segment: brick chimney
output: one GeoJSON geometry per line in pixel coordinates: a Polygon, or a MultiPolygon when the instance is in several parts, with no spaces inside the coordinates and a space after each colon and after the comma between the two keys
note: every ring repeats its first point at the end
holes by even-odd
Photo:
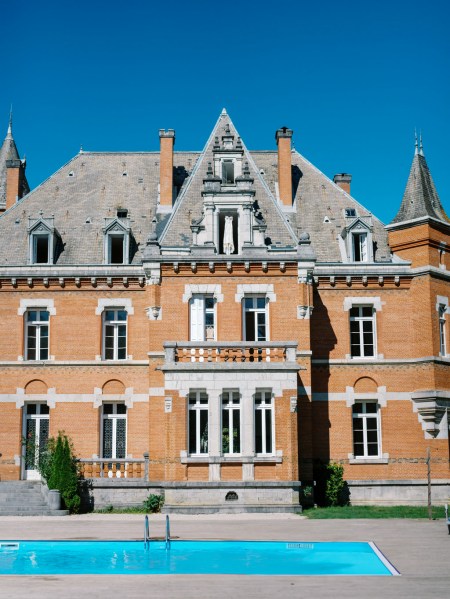
{"type": "Polygon", "coordinates": [[[15,159],[6,160],[7,175],[6,180],[6,210],[13,206],[23,195],[25,175],[25,167],[26,165],[25,160],[15,159]]]}
{"type": "Polygon", "coordinates": [[[171,129],[166,130],[162,129],[159,131],[160,143],[160,205],[172,207],[173,199],[173,151],[175,140],[175,131],[171,129]]]}
{"type": "Polygon", "coordinates": [[[352,174],[342,173],[340,174],[336,174],[333,179],[334,183],[344,190],[344,191],[350,195],[350,186],[352,178],[352,174]]]}
{"type": "Polygon", "coordinates": [[[276,139],[278,147],[278,175],[279,197],[282,203],[287,206],[292,206],[292,177],[291,154],[291,139],[294,132],[286,127],[282,127],[276,131],[275,139],[276,139]]]}

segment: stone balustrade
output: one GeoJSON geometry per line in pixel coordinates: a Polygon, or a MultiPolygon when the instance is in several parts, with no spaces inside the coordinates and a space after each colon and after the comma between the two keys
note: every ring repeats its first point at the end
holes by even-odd
{"type": "Polygon", "coordinates": [[[296,356],[297,342],[261,342],[243,341],[241,342],[168,342],[164,344],[166,364],[177,363],[243,363],[272,362],[277,363],[296,362],[296,356]]]}
{"type": "Polygon", "coordinates": [[[123,459],[102,458],[78,459],[79,470],[82,477],[86,479],[99,478],[117,478],[140,479],[148,481],[149,469],[149,455],[145,453],[142,459],[127,458],[123,459]]]}

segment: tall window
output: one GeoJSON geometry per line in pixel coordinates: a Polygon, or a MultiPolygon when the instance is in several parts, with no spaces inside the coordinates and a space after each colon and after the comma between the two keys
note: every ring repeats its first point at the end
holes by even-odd
{"type": "Polygon", "coordinates": [[[358,262],[368,262],[368,239],[366,233],[352,233],[352,239],[353,261],[358,262]]]}
{"type": "Polygon", "coordinates": [[[446,350],[447,352],[446,343],[446,329],[445,331],[446,321],[445,317],[446,311],[446,305],[440,304],[438,309],[439,319],[439,328],[440,350],[440,356],[446,356],[446,350]]]}
{"type": "Polygon", "coordinates": [[[106,309],[104,312],[103,335],[103,359],[108,360],[125,360],[127,357],[127,312],[121,308],[116,309],[106,309]]]}
{"type": "Polygon", "coordinates": [[[231,160],[223,160],[222,165],[222,184],[226,185],[235,184],[234,169],[234,162],[231,160]]]}
{"type": "Polygon", "coordinates": [[[49,434],[49,408],[48,404],[28,403],[24,407],[24,430],[25,442],[24,446],[25,454],[24,456],[25,478],[30,479],[36,479],[40,480],[40,475],[38,469],[40,456],[46,451],[49,434]]]}
{"type": "Polygon", "coordinates": [[[222,452],[225,454],[238,454],[241,450],[241,439],[240,418],[241,406],[240,393],[237,391],[223,391],[222,396],[222,452]]]}
{"type": "Polygon", "coordinates": [[[103,403],[102,422],[103,425],[102,430],[102,458],[125,459],[126,457],[127,419],[127,408],[124,404],[118,403],[103,403]]]}
{"type": "Polygon", "coordinates": [[[265,296],[260,296],[256,297],[244,297],[243,310],[244,308],[244,329],[243,333],[245,341],[264,341],[268,340],[268,323],[267,304],[265,296]]]}
{"type": "Polygon", "coordinates": [[[190,301],[190,341],[212,341],[216,339],[215,310],[215,301],[213,296],[194,294],[190,301]]]}
{"type": "Polygon", "coordinates": [[[374,458],[381,457],[380,436],[380,428],[379,407],[376,402],[358,402],[353,405],[352,411],[353,425],[353,440],[354,456],[364,458],[374,458]]]}
{"type": "Polygon", "coordinates": [[[25,360],[49,360],[49,310],[31,309],[26,312],[25,333],[25,360]]]}
{"type": "Polygon", "coordinates": [[[188,402],[188,410],[189,414],[188,419],[189,454],[208,454],[208,397],[206,393],[202,391],[194,391],[189,393],[188,402]]]}
{"type": "Polygon", "coordinates": [[[362,357],[360,358],[374,357],[376,350],[375,344],[376,340],[375,331],[375,314],[373,306],[355,306],[350,309],[350,331],[351,357],[362,357]]]}
{"type": "Polygon", "coordinates": [[[273,454],[274,450],[274,433],[273,400],[271,391],[257,391],[255,394],[255,452],[258,454],[273,454]]]}

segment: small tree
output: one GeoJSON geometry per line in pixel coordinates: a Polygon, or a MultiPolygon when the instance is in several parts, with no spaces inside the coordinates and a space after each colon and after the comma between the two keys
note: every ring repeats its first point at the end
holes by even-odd
{"type": "Polygon", "coordinates": [[[348,505],[349,501],[349,497],[348,486],[346,482],[343,478],[344,469],[342,465],[331,462],[326,467],[327,476],[326,485],[326,498],[328,505],[335,506],[344,505],[348,505]]]}
{"type": "Polygon", "coordinates": [[[75,513],[79,511],[81,500],[79,493],[78,471],[72,445],[67,435],[60,431],[56,440],[50,438],[47,445],[47,449],[45,453],[46,457],[40,469],[41,474],[46,481],[49,489],[56,489],[60,492],[66,508],[75,513]]]}

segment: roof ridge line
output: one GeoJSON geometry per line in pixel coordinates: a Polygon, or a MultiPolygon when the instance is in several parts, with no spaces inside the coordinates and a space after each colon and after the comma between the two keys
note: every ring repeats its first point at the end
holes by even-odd
{"type": "Polygon", "coordinates": [[[45,179],[36,187],[27,194],[17,201],[9,208],[0,214],[0,218],[9,213],[19,206],[33,194],[40,189],[40,188],[54,177],[63,169],[73,161],[83,154],[76,154],[60,167],[60,168],[45,179]]]}
{"type": "MultiPolygon", "coordinates": [[[[223,115],[221,112],[199,156],[189,177],[189,181],[184,189],[176,200],[170,215],[166,223],[159,239],[160,244],[163,241],[168,229],[180,207],[183,199],[185,196],[191,185],[195,175],[204,159],[206,151],[212,140],[214,133],[216,130],[223,115]]],[[[156,210],[157,213],[157,207],[156,210]]]]}
{"type": "MultiPolygon", "coordinates": [[[[285,215],[280,206],[277,200],[271,191],[269,185],[265,180],[260,173],[258,168],[250,152],[240,136],[244,150],[249,157],[252,165],[257,174],[257,176],[263,187],[268,194],[285,225],[292,237],[296,244],[298,241],[298,239],[285,215]]],[[[238,132],[235,126],[236,132],[237,134],[238,132]]]]}
{"type": "Polygon", "coordinates": [[[354,202],[360,207],[371,214],[372,217],[376,220],[384,227],[386,226],[381,219],[376,216],[373,212],[369,210],[355,198],[349,194],[343,189],[338,185],[317,167],[313,164],[295,149],[294,150],[298,156],[303,160],[317,172],[324,177],[337,189],[343,194],[354,202]]]}

